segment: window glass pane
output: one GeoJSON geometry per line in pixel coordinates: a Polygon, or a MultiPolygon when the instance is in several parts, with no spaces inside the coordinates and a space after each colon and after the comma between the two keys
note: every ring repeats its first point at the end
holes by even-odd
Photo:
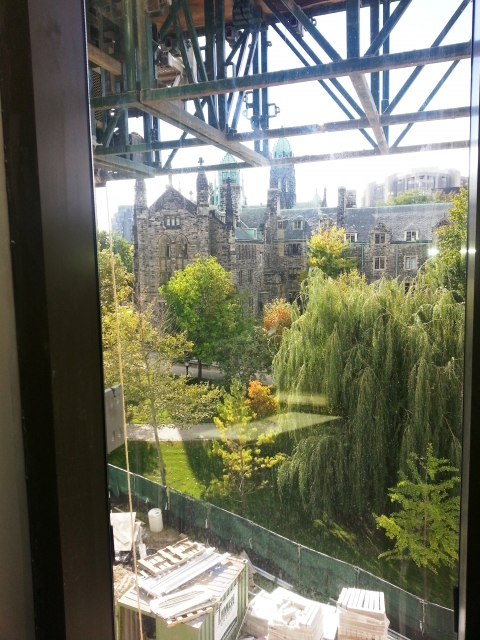
{"type": "MultiPolygon", "coordinates": [[[[222,29],[211,31],[201,5],[183,2],[180,22],[173,8],[148,7],[155,40],[152,59],[138,48],[140,26],[132,22],[135,35],[128,63],[121,6],[110,15],[101,2],[90,15],[90,43],[134,75],[120,81],[110,71],[92,65],[97,160],[100,282],[102,297],[105,379],[109,387],[120,383],[117,338],[122,354],[127,442],[136,518],[144,524],[136,570],[145,595],[154,575],[149,559],[168,562],[181,532],[193,542],[212,540],[220,553],[243,550],[260,570],[252,579],[259,589],[273,590],[284,584],[323,607],[323,630],[340,619],[339,637],[387,637],[387,629],[409,639],[452,640],[452,587],[457,581],[470,65],[462,44],[470,39],[471,4],[459,9],[451,29],[437,39],[457,7],[428,0],[406,6],[372,1],[359,10],[360,23],[355,30],[357,2],[276,3],[252,9],[226,6],[225,52],[222,29]],[[329,56],[339,78],[319,76],[305,80],[329,56]],[[107,233],[110,209],[117,295],[115,301],[107,233]],[[121,151],[129,134],[142,131],[129,159],[121,151]],[[395,24],[388,40],[376,36],[386,22],[395,24]],[[166,533],[154,531],[160,508],[166,533]],[[137,101],[117,115],[134,92],[137,101]],[[354,69],[348,77],[341,70],[350,63],[354,69]]],[[[129,510],[125,442],[108,454],[112,503],[123,512],[129,510]]],[[[164,631],[159,601],[144,610],[144,633],[164,631]]],[[[136,612],[133,582],[120,606],[136,612]]],[[[202,606],[211,607],[214,630],[223,599],[202,606]]],[[[117,559],[132,574],[132,561],[118,548],[117,559]]],[[[269,635],[268,624],[244,635],[269,635]]],[[[125,626],[138,624],[133,613],[125,613],[125,626]]]]}

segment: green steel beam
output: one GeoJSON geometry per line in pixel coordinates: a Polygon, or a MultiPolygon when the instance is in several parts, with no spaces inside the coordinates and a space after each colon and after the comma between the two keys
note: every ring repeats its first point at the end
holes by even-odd
{"type": "Polygon", "coordinates": [[[137,54],[140,82],[140,90],[152,87],[153,81],[153,55],[151,41],[152,43],[152,25],[149,19],[146,11],[145,0],[136,0],[136,13],[137,39],[138,47],[137,54]]]}
{"type": "MultiPolygon", "coordinates": [[[[375,157],[380,155],[380,149],[369,149],[358,151],[349,151],[336,153],[316,155],[296,156],[288,158],[271,159],[271,165],[281,165],[300,164],[316,162],[325,162],[355,158],[375,157]]],[[[457,141],[400,147],[391,150],[389,155],[400,155],[410,153],[468,148],[470,144],[469,140],[457,141]]],[[[245,169],[254,168],[246,162],[237,163],[219,164],[188,167],[156,171],[156,175],[185,174],[196,173],[202,170],[207,172],[212,171],[240,169],[245,169]]]]}
{"type": "Polygon", "coordinates": [[[138,103],[151,103],[175,100],[188,100],[193,98],[273,86],[324,79],[349,76],[353,73],[370,73],[387,69],[397,69],[437,63],[447,61],[471,58],[471,42],[462,43],[365,58],[343,60],[326,64],[272,72],[247,77],[231,78],[183,86],[149,90],[138,93],[133,91],[121,94],[116,94],[101,98],[92,98],[90,102],[91,109],[97,110],[138,106],[142,108],[138,103]]]}
{"type": "Polygon", "coordinates": [[[186,111],[183,107],[182,102],[164,102],[155,105],[141,104],[137,104],[138,107],[154,116],[163,120],[202,140],[219,148],[229,152],[248,163],[255,166],[270,166],[269,160],[240,143],[229,139],[224,133],[202,121],[186,111]]]}
{"type": "Polygon", "coordinates": [[[132,145],[109,147],[96,147],[93,152],[93,158],[99,158],[132,153],[150,153],[156,151],[204,146],[208,144],[207,142],[194,138],[188,139],[180,139],[176,140],[171,140],[160,142],[147,143],[132,145]]]}
{"type": "MultiPolygon", "coordinates": [[[[456,44],[365,58],[358,58],[342,60],[321,65],[269,72],[263,74],[234,78],[226,78],[222,80],[141,92],[140,101],[145,102],[167,101],[180,99],[184,100],[216,94],[220,95],[234,91],[252,90],[258,88],[312,81],[322,79],[350,76],[356,73],[365,73],[416,66],[420,64],[430,64],[452,60],[470,58],[471,52],[471,42],[465,42],[456,44]]],[[[92,108],[110,108],[115,106],[115,96],[102,99],[92,99],[92,108]]]]}
{"type": "Polygon", "coordinates": [[[133,0],[122,0],[123,34],[123,42],[125,61],[126,91],[134,91],[136,87],[136,75],[135,52],[134,32],[133,29],[134,25],[133,14],[133,0]]]}
{"type": "MultiPolygon", "coordinates": [[[[326,122],[328,123],[286,127],[228,135],[227,138],[238,142],[246,142],[256,140],[267,140],[282,137],[288,137],[359,129],[368,125],[367,118],[362,119],[326,122]]],[[[210,143],[195,138],[171,140],[159,142],[110,147],[96,147],[93,152],[94,159],[117,155],[133,153],[148,153],[156,151],[204,146],[210,143]]],[[[444,109],[392,115],[384,115],[380,116],[381,125],[393,125],[470,117],[470,107],[460,107],[458,108],[444,109]]]]}

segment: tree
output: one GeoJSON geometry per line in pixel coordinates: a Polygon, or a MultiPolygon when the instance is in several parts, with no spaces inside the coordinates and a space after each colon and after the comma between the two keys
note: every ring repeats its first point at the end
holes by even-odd
{"type": "Polygon", "coordinates": [[[466,253],[468,209],[468,192],[467,188],[461,188],[459,193],[453,198],[453,207],[448,211],[450,222],[437,228],[438,246],[439,254],[434,260],[428,261],[426,269],[429,276],[433,278],[436,285],[445,287],[454,292],[458,299],[462,301],[465,299],[466,275],[466,253]]]}
{"type": "Polygon", "coordinates": [[[284,330],[290,328],[292,321],[292,305],[282,298],[277,298],[271,302],[265,304],[263,312],[263,327],[266,333],[268,342],[274,352],[276,352],[280,344],[282,335],[284,330]]]}
{"type": "MultiPolygon", "coordinates": [[[[109,249],[98,250],[98,268],[99,280],[100,300],[102,312],[111,312],[114,310],[115,300],[113,287],[112,270],[112,258],[109,249]]],[[[116,296],[117,304],[122,304],[132,299],[132,293],[133,275],[129,272],[122,262],[119,254],[114,254],[113,259],[115,274],[116,296]]]]}
{"type": "Polygon", "coordinates": [[[272,395],[273,385],[264,385],[258,380],[253,380],[249,382],[247,394],[248,398],[246,401],[247,406],[249,407],[253,418],[263,419],[277,413],[278,407],[278,401],[275,396],[272,395]]]}
{"type": "Polygon", "coordinates": [[[105,380],[109,386],[119,383],[117,340],[117,319],[119,330],[122,361],[125,403],[130,407],[134,419],[148,422],[153,426],[162,483],[166,485],[166,472],[158,436],[158,426],[164,424],[176,424],[183,428],[201,421],[212,416],[220,396],[219,390],[211,388],[206,384],[189,385],[186,376],[175,377],[171,372],[173,361],[183,357],[193,347],[186,338],[185,334],[173,335],[168,332],[168,319],[155,314],[153,305],[142,311],[137,311],[130,305],[118,306],[117,313],[105,313],[103,319],[103,344],[105,380]]]}
{"type": "Polygon", "coordinates": [[[268,485],[268,480],[265,476],[267,471],[286,459],[283,453],[270,456],[262,453],[262,446],[273,444],[275,437],[274,433],[259,433],[258,428],[252,421],[252,415],[249,406],[246,402],[244,385],[238,380],[233,380],[230,394],[225,394],[223,402],[218,407],[219,417],[214,418],[215,423],[220,432],[221,439],[213,442],[214,453],[221,457],[223,464],[223,476],[221,480],[212,480],[207,494],[213,495],[219,494],[240,504],[241,515],[246,516],[246,500],[249,493],[263,488],[268,485]]]}
{"type": "Polygon", "coordinates": [[[425,452],[428,441],[433,444],[433,455],[447,459],[457,467],[460,461],[460,442],[462,418],[464,309],[447,289],[434,289],[420,275],[406,295],[402,281],[382,280],[369,285],[359,275],[345,275],[333,281],[318,270],[310,275],[308,282],[308,303],[302,315],[294,308],[292,327],[284,332],[281,345],[273,363],[273,373],[278,391],[292,409],[311,397],[312,410],[337,418],[318,427],[315,433],[307,438],[293,434],[297,440],[296,449],[290,460],[279,469],[279,483],[284,499],[298,500],[299,494],[307,511],[315,518],[324,513],[336,520],[348,523],[369,520],[371,512],[386,513],[388,488],[395,483],[398,469],[405,469],[409,454],[425,452]]]}
{"type": "Polygon", "coordinates": [[[261,327],[253,326],[248,323],[244,330],[218,343],[217,354],[217,361],[229,384],[235,377],[245,384],[251,379],[269,372],[271,368],[272,358],[268,345],[265,333],[261,327]]]}
{"type": "Polygon", "coordinates": [[[451,466],[447,459],[439,459],[433,456],[431,443],[429,442],[425,458],[411,452],[407,462],[409,475],[399,471],[399,481],[395,487],[389,490],[389,497],[392,503],[398,503],[400,510],[390,516],[384,515],[376,517],[377,528],[383,528],[388,538],[395,541],[394,548],[381,554],[379,558],[384,557],[390,559],[400,560],[411,558],[417,566],[423,569],[423,579],[424,599],[428,600],[428,570],[437,575],[437,568],[442,565],[453,566],[458,557],[458,540],[460,503],[458,496],[451,494],[461,479],[457,475],[458,469],[451,466]]]}
{"type": "Polygon", "coordinates": [[[194,262],[181,271],[176,271],[168,283],[160,289],[160,293],[165,297],[167,304],[173,315],[179,330],[186,332],[187,338],[192,344],[191,354],[198,359],[198,378],[202,378],[202,363],[209,365],[218,357],[219,345],[239,333],[243,330],[241,307],[229,273],[224,270],[214,257],[207,258],[196,256],[194,262]]]}
{"type": "MultiPolygon", "coordinates": [[[[126,269],[128,273],[133,273],[133,245],[123,238],[119,233],[114,231],[112,232],[113,244],[113,250],[114,254],[119,256],[121,262],[126,269]]],[[[110,240],[109,233],[103,230],[98,232],[97,235],[98,250],[101,251],[110,249],[110,240]]]]}
{"type": "Polygon", "coordinates": [[[454,198],[454,192],[446,193],[440,189],[435,192],[431,191],[426,191],[422,189],[412,189],[389,198],[388,201],[377,201],[374,206],[394,206],[414,204],[424,204],[432,202],[451,202],[454,198]]]}
{"type": "Polygon", "coordinates": [[[339,229],[334,225],[326,229],[319,228],[317,232],[313,234],[308,243],[308,257],[307,262],[310,267],[316,267],[320,269],[328,276],[335,278],[342,273],[347,272],[355,268],[355,262],[348,258],[349,250],[349,243],[344,240],[344,228],[339,229]]]}

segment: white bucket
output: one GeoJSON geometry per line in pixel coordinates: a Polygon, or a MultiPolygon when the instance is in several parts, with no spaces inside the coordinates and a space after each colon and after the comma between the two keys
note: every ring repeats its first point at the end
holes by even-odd
{"type": "Polygon", "coordinates": [[[148,513],[150,531],[155,533],[163,531],[163,521],[161,509],[157,508],[152,508],[148,513]]]}

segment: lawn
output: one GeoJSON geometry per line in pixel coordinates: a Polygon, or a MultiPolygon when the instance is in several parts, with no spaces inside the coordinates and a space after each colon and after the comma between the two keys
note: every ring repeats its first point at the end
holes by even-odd
{"type": "MultiPolygon", "coordinates": [[[[303,513],[299,505],[282,505],[272,485],[263,490],[251,493],[248,498],[247,518],[285,537],[344,561],[360,567],[421,597],[422,591],[422,575],[412,562],[395,562],[378,559],[378,555],[388,548],[389,543],[382,534],[366,523],[359,523],[352,531],[325,517],[313,521],[303,513]]],[[[200,499],[212,478],[220,476],[222,471],[220,459],[212,453],[210,441],[187,441],[183,442],[161,442],[162,452],[167,470],[167,479],[169,486],[200,499]]],[[[137,441],[129,443],[130,470],[153,480],[159,481],[155,443],[137,441]]],[[[442,567],[437,576],[431,576],[429,583],[429,600],[452,608],[452,588],[456,581],[456,571],[442,567]]],[[[109,454],[109,463],[125,469],[125,451],[121,448],[109,454]]],[[[217,499],[211,501],[219,506],[238,512],[234,504],[217,499]]]]}

